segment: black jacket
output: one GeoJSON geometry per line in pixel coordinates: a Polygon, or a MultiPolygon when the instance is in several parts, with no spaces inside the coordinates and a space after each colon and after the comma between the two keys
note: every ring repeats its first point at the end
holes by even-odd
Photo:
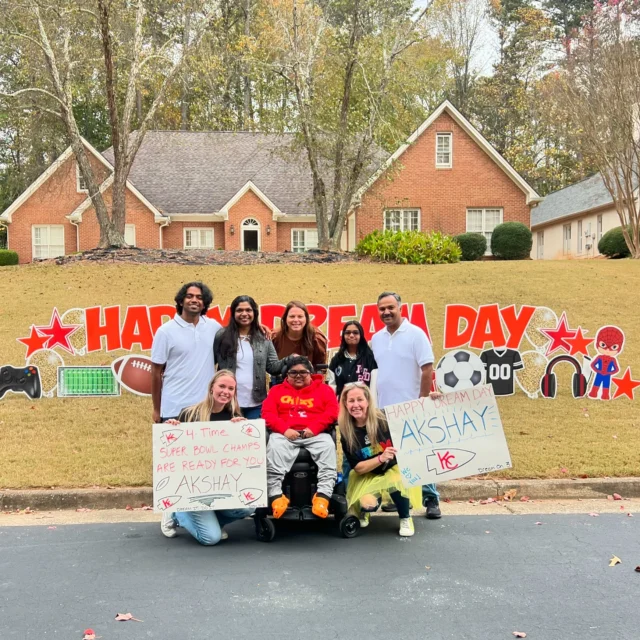
{"type": "Polygon", "coordinates": [[[351,382],[363,382],[369,386],[371,381],[371,374],[373,370],[378,368],[375,358],[371,349],[367,347],[365,352],[354,360],[346,357],[342,351],[338,351],[332,359],[329,365],[329,370],[333,372],[336,386],[336,392],[339,398],[344,386],[351,382]]]}

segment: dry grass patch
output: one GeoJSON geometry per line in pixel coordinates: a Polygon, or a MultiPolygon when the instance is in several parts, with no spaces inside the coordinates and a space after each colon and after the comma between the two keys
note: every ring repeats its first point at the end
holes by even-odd
{"type": "MultiPolygon", "coordinates": [[[[383,289],[396,289],[407,302],[425,301],[436,354],[440,356],[445,304],[461,302],[475,306],[488,303],[545,305],[559,312],[566,309],[571,326],[581,325],[592,336],[603,323],[618,323],[626,332],[627,342],[620,359],[623,369],[629,364],[640,377],[640,336],[638,330],[639,261],[487,262],[422,267],[368,264],[189,267],[167,265],[75,264],[70,266],[36,265],[3,268],[0,284],[0,364],[24,364],[24,348],[15,338],[28,335],[30,324],[47,324],[54,305],[62,311],[74,307],[169,303],[182,281],[201,279],[214,288],[216,304],[227,305],[238,293],[252,294],[260,303],[285,302],[293,298],[324,304],[372,302],[383,289]]],[[[35,402],[9,393],[0,403],[0,420],[3,436],[0,451],[0,488],[147,485],[151,482],[150,400],[123,393],[122,398],[46,399],[35,402]]],[[[519,478],[640,475],[640,400],[621,399],[609,403],[572,399],[570,392],[571,369],[564,364],[557,368],[560,396],[555,400],[530,400],[521,393],[498,401],[514,464],[508,475],[519,478]]],[[[109,364],[118,354],[99,353],[76,359],[62,353],[65,364],[109,364]]]]}

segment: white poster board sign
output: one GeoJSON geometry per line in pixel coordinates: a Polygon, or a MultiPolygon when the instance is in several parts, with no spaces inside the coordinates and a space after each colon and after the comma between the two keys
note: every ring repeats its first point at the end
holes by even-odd
{"type": "Polygon", "coordinates": [[[398,449],[397,460],[406,486],[410,487],[439,482],[510,468],[512,464],[493,390],[491,385],[482,385],[463,391],[446,394],[437,399],[424,398],[389,406],[385,408],[394,447],[398,449]]]}
{"type": "Polygon", "coordinates": [[[239,422],[224,421],[214,422],[190,422],[172,426],[165,423],[153,425],[153,464],[154,512],[169,511],[174,512],[267,507],[265,421],[260,419],[239,422]]]}

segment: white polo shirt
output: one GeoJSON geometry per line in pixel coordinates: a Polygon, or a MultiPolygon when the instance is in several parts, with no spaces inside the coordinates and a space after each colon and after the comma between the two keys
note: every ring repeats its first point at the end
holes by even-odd
{"type": "Polygon", "coordinates": [[[209,383],[214,375],[215,365],[213,350],[214,337],[221,326],[216,320],[201,316],[196,325],[187,322],[177,315],[160,327],[155,334],[152,347],[151,359],[153,363],[166,366],[163,377],[161,401],[161,418],[177,417],[184,408],[200,402],[206,397],[209,383]]]}
{"type": "Polygon", "coordinates": [[[386,327],[374,334],[371,340],[371,346],[378,366],[377,387],[377,401],[380,408],[405,401],[417,399],[420,395],[421,377],[422,373],[421,366],[434,362],[434,354],[430,343],[425,333],[406,319],[392,335],[386,327]]]}

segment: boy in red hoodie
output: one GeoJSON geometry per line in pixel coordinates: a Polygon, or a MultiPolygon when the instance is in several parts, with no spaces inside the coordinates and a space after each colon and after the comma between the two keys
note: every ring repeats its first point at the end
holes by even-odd
{"type": "Polygon", "coordinates": [[[307,358],[300,356],[290,358],[287,376],[283,383],[272,387],[262,407],[262,416],[271,432],[267,447],[267,473],[268,495],[272,505],[273,516],[278,519],[284,514],[289,504],[288,498],[282,494],[282,484],[285,476],[290,470],[297,457],[300,446],[306,448],[318,467],[317,493],[313,496],[312,511],[317,517],[327,518],[328,509],[336,478],[336,449],[328,429],[338,418],[338,405],[336,396],[331,387],[323,382],[322,376],[313,374],[313,367],[307,358]]]}

